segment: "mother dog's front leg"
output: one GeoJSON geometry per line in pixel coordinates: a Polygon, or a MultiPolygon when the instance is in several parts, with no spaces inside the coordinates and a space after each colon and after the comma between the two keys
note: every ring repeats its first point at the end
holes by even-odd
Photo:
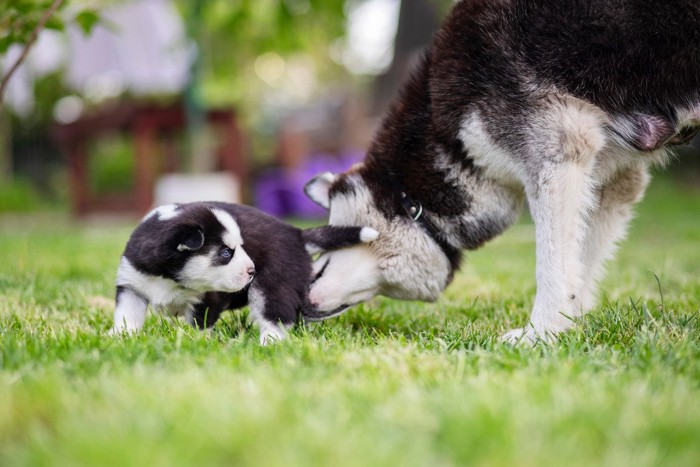
{"type": "Polygon", "coordinates": [[[587,228],[587,216],[597,203],[593,173],[594,163],[604,144],[604,134],[597,114],[576,102],[559,101],[543,115],[537,116],[539,122],[558,122],[554,124],[534,126],[535,136],[526,160],[530,173],[525,183],[525,189],[536,230],[536,274],[537,290],[530,321],[525,328],[513,330],[504,335],[504,340],[533,342],[538,339],[547,340],[571,326],[573,317],[580,314],[583,270],[582,260],[587,228]]]}

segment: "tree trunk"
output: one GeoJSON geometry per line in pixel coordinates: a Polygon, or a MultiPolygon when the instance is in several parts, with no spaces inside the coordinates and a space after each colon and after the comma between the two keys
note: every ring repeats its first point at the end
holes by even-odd
{"type": "Polygon", "coordinates": [[[385,73],[377,77],[374,85],[372,113],[376,115],[384,113],[397,91],[410,73],[413,65],[425,46],[430,43],[433,35],[438,26],[440,9],[434,0],[401,0],[398,25],[395,39],[394,56],[391,66],[385,73]]]}

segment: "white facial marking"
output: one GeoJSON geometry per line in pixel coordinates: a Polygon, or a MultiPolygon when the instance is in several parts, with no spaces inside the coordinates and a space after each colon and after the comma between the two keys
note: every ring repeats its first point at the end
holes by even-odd
{"type": "MultiPolygon", "coordinates": [[[[314,264],[314,277],[324,268],[323,274],[310,286],[309,299],[319,311],[333,311],[343,305],[353,305],[370,299],[379,292],[383,281],[379,264],[379,259],[371,250],[373,243],[328,252],[317,259],[314,264]]],[[[352,195],[339,194],[333,198],[329,216],[329,225],[370,225],[379,227],[387,222],[374,206],[371,195],[358,176],[346,175],[354,187],[352,195]]],[[[360,236],[369,239],[378,231],[364,227],[360,236]]]]}
{"type": "Polygon", "coordinates": [[[228,212],[214,208],[210,209],[217,219],[226,230],[222,236],[223,243],[230,248],[235,248],[239,245],[243,245],[243,241],[238,223],[234,219],[228,212]]]}
{"type": "Polygon", "coordinates": [[[234,256],[227,265],[215,265],[215,257],[219,252],[215,249],[206,254],[198,254],[189,259],[179,274],[178,279],[183,286],[202,292],[213,291],[229,292],[230,293],[240,291],[248,285],[253,278],[248,271],[254,270],[254,264],[241,245],[235,247],[234,256]]]}
{"type": "Polygon", "coordinates": [[[370,299],[379,293],[382,280],[378,261],[368,248],[359,246],[338,250],[321,256],[314,264],[314,276],[323,268],[323,274],[313,283],[309,292],[309,300],[320,311],[330,312],[342,306],[350,306],[370,299]]]}

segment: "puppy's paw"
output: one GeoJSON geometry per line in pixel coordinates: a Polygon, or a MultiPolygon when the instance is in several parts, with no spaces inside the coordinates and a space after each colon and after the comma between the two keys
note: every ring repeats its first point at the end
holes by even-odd
{"type": "Polygon", "coordinates": [[[379,232],[376,230],[372,228],[368,227],[363,227],[360,232],[360,238],[361,242],[366,243],[376,240],[379,236],[379,232]]]}
{"type": "Polygon", "coordinates": [[[286,334],[280,327],[273,325],[269,325],[260,328],[260,345],[264,346],[273,344],[286,338],[286,334]]]}

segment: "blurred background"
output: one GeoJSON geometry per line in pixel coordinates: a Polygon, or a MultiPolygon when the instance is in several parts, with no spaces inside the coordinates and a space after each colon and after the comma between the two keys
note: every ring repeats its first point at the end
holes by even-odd
{"type": "MultiPolygon", "coordinates": [[[[138,217],[156,204],[201,199],[218,199],[251,204],[280,217],[315,218],[325,213],[304,197],[302,187],[314,174],[327,170],[342,171],[361,159],[386,107],[453,1],[447,0],[0,0],[0,64],[5,90],[0,115],[0,213],[58,209],[80,216],[125,214],[138,217]]],[[[679,178],[698,183],[698,154],[678,158],[686,165],[674,171],[679,178]]]]}

